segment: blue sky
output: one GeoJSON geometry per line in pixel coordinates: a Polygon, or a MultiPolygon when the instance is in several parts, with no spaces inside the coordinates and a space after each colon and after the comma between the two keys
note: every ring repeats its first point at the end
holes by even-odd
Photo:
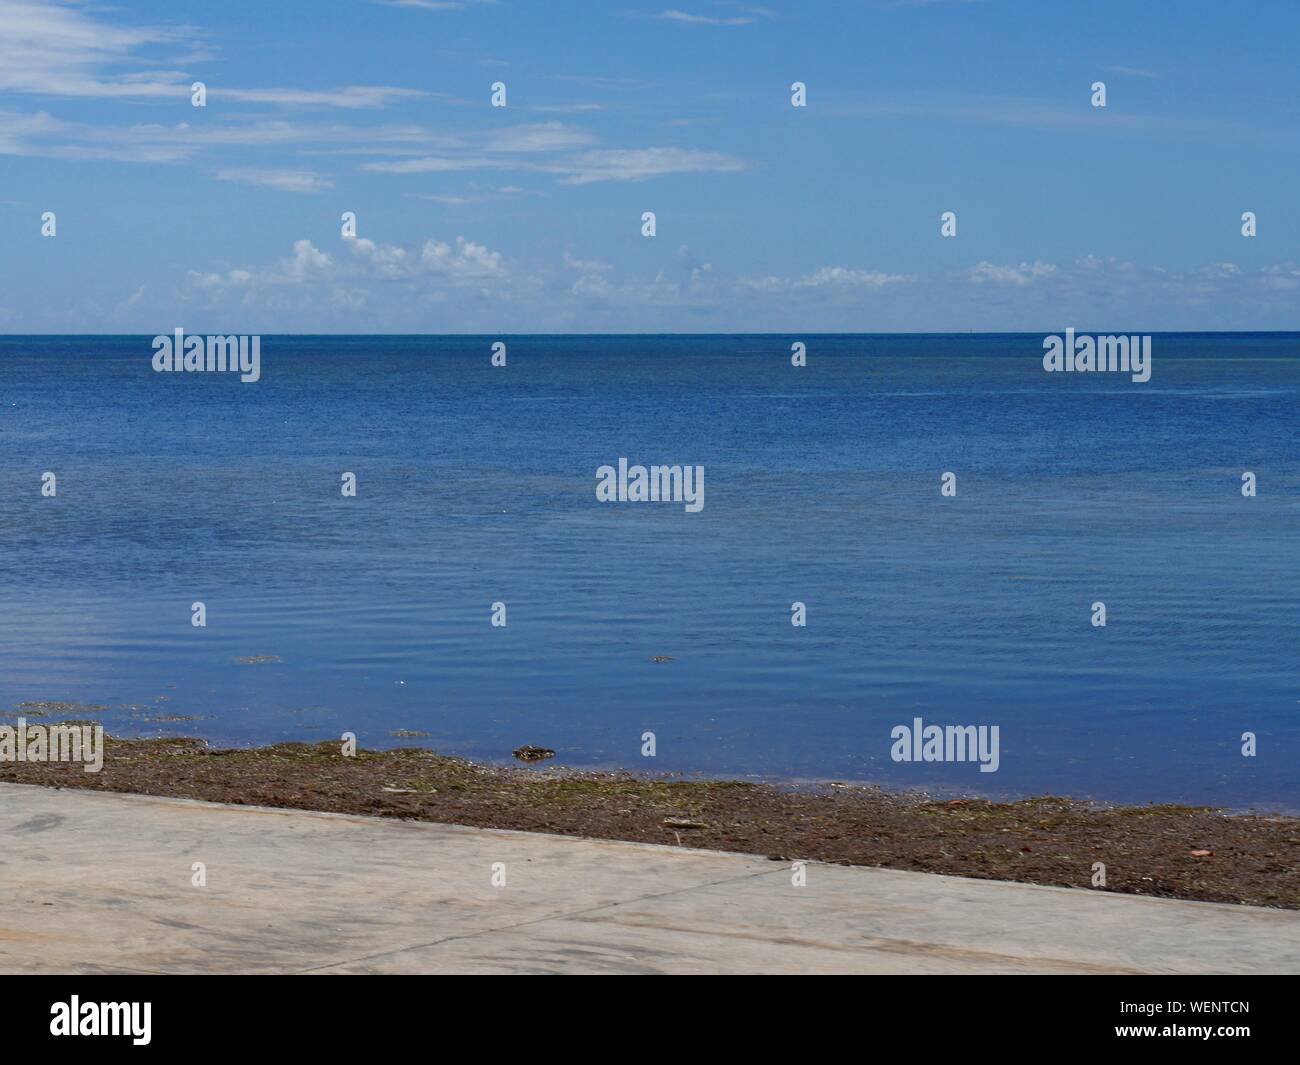
{"type": "Polygon", "coordinates": [[[1300,4],[1011,0],[744,4],[699,0],[611,4],[464,0],[79,4],[0,1],[0,332],[399,332],[842,331],[1300,329],[1300,4]],[[340,236],[341,212],[357,213],[358,240],[340,236]],[[957,237],[940,237],[941,212],[957,213],[957,237]],[[807,83],[808,107],[790,106],[793,81],[807,83]],[[208,85],[207,107],[191,107],[190,84],[208,85]],[[1107,107],[1090,106],[1092,82],[1106,82],[1107,107]],[[1257,213],[1258,236],[1241,236],[1242,212],[1257,213]],[[56,212],[57,236],[40,236],[43,211],[56,212]],[[642,212],[656,212],[657,236],[640,235],[642,212]],[[489,105],[494,81],[506,83],[507,107],[489,105]]]}

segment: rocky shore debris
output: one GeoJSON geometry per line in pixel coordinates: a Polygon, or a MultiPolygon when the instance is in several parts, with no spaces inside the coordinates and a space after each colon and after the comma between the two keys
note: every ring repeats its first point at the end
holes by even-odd
{"type": "Polygon", "coordinates": [[[538,746],[526,744],[515,749],[512,753],[516,758],[526,762],[534,762],[554,757],[556,753],[554,750],[538,746]]]}
{"type": "Polygon", "coordinates": [[[1164,804],[1121,806],[1049,795],[1000,802],[982,797],[888,791],[874,786],[833,787],[814,781],[772,783],[593,770],[479,763],[412,745],[343,755],[338,742],[287,742],[258,748],[214,748],[188,737],[125,738],[106,735],[103,772],[85,773],[77,763],[0,760],[0,781],[419,820],[505,830],[529,831],[736,852],[843,865],[859,865],[1098,890],[1093,881],[1098,856],[1121,853],[1124,860],[1108,862],[1105,891],[1300,910],[1300,817],[1164,804]]]}

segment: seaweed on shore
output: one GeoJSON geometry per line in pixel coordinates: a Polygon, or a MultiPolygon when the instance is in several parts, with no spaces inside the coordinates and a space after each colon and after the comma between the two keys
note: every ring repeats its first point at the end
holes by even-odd
{"type": "Polygon", "coordinates": [[[828,784],[781,786],[744,781],[672,778],[628,773],[484,764],[415,747],[343,755],[339,743],[284,743],[254,748],[211,748],[202,740],[180,736],[132,740],[109,736],[101,773],[85,773],[81,764],[0,763],[0,781],[170,796],[219,802],[381,816],[759,854],[772,857],[891,868],[1145,895],[1300,909],[1300,818],[1284,815],[1234,814],[1203,807],[1167,805],[1118,806],[1048,795],[1009,802],[890,793],[879,788],[828,784]],[[1093,887],[1095,862],[1106,865],[1106,885],[1093,887]]]}

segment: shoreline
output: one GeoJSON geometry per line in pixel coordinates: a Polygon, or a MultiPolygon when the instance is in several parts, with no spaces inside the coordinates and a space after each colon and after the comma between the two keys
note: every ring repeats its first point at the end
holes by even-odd
{"type": "Polygon", "coordinates": [[[1003,802],[974,797],[947,798],[837,782],[773,784],[739,780],[662,777],[616,771],[499,765],[440,755],[425,748],[360,749],[345,759],[337,742],[279,744],[248,748],[217,748],[191,737],[130,739],[107,736],[104,768],[88,774],[80,763],[0,762],[0,782],[196,799],[213,802],[345,813],[762,855],[781,861],[805,860],[1160,897],[1300,909],[1300,817],[1174,805],[1120,806],[1051,795],[1003,802]],[[1106,883],[1093,885],[1103,863],[1106,883]]]}
{"type": "MultiPolygon", "coordinates": [[[[790,775],[777,771],[751,772],[702,766],[646,771],[607,758],[583,759],[575,763],[552,761],[557,752],[549,751],[542,759],[511,757],[496,744],[487,752],[478,744],[453,743],[456,754],[444,753],[428,745],[430,733],[417,729],[400,728],[389,731],[386,738],[370,737],[377,745],[367,750],[378,754],[406,748],[408,739],[421,742],[421,748],[440,757],[458,758],[476,765],[505,769],[518,768],[521,762],[539,767],[563,767],[567,772],[637,776],[668,780],[729,781],[768,786],[781,790],[840,787],[880,791],[903,798],[936,801],[947,799],[979,800],[1003,805],[1058,795],[1054,792],[1036,793],[1018,788],[968,787],[949,781],[903,783],[886,777],[822,776],[790,775]]],[[[203,715],[172,713],[151,704],[127,703],[111,707],[102,704],[52,700],[26,701],[0,712],[0,725],[12,725],[25,716],[29,725],[101,725],[109,737],[119,741],[158,742],[184,738],[216,749],[255,750],[288,743],[327,744],[340,742],[333,739],[267,739],[259,743],[229,732],[213,734],[196,726],[209,719],[203,715]],[[167,732],[167,728],[195,728],[191,733],[167,732]],[[74,718],[55,719],[52,714],[77,714],[74,718]],[[126,728],[122,733],[109,733],[109,729],[126,728]],[[125,719],[112,719],[125,712],[125,719]]],[[[1202,802],[1199,797],[1173,794],[1152,798],[1099,794],[1067,795],[1073,802],[1110,807],[1153,807],[1212,809],[1222,814],[1274,816],[1300,819],[1300,808],[1295,797],[1253,801],[1202,802]]],[[[275,656],[248,656],[237,661],[261,661],[275,656]]],[[[299,732],[317,732],[321,730],[304,728],[299,732]]]]}

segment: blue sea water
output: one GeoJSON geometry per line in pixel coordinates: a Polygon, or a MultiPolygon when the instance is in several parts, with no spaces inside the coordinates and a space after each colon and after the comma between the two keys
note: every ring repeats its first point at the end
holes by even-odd
{"type": "Polygon", "coordinates": [[[0,337],[0,708],[38,699],[94,704],[110,732],[187,733],[234,745],[357,734],[363,746],[424,745],[481,759],[505,759],[522,742],[556,748],[559,763],[749,776],[874,781],[891,787],[1293,808],[1300,805],[1300,334],[1156,334],[1150,383],[1115,374],[1045,374],[1041,335],[343,337],[263,336],[261,381],[244,385],[235,374],[153,373],[150,337],[0,337]],[[618,461],[704,465],[706,506],[597,502],[595,469],[618,461]],[[926,724],[999,725],[1001,767],[892,761],[890,730],[920,716],[926,724]],[[489,366],[494,340],[508,343],[508,367],[489,366]],[[808,344],[808,366],[790,366],[791,341],[808,344]],[[340,495],[342,472],[357,473],[357,498],[340,495]],[[957,473],[957,497],[940,496],[942,472],[957,473]],[[492,602],[507,603],[508,626],[490,625],[492,602]],[[42,472],[57,473],[57,497],[41,496],[42,472]],[[807,627],[790,625],[792,602],[807,604],[807,627]],[[1258,475],[1258,497],[1240,494],[1245,470],[1258,475]],[[192,602],[206,603],[207,627],[190,625],[192,602]],[[657,757],[640,756],[644,731],[656,733],[657,757]],[[1090,624],[1093,602],[1106,603],[1107,627],[1090,624]],[[1242,757],[1242,733],[1257,735],[1258,755],[1242,757]]]}

